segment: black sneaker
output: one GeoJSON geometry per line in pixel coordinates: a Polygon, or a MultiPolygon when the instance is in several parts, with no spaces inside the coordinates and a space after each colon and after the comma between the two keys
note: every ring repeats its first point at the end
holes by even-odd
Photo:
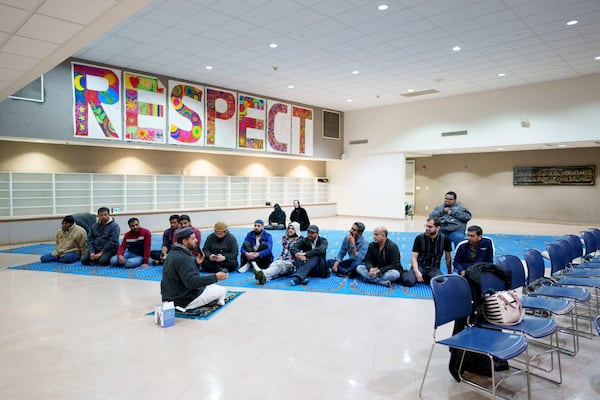
{"type": "Polygon", "coordinates": [[[329,268],[325,268],[322,274],[322,278],[329,278],[331,276],[331,272],[329,268]]]}
{"type": "Polygon", "coordinates": [[[299,277],[295,276],[290,279],[290,282],[291,286],[295,286],[300,284],[301,283],[301,279],[299,277]]]}
{"type": "Polygon", "coordinates": [[[260,285],[264,285],[266,282],[266,278],[263,271],[261,270],[253,270],[255,277],[259,284],[260,285]]]}

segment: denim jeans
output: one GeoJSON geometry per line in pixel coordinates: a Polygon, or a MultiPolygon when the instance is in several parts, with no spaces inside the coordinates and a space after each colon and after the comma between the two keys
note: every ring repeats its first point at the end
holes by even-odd
{"type": "Polygon", "coordinates": [[[51,253],[47,253],[49,254],[42,255],[40,259],[42,263],[53,262],[69,263],[73,263],[79,260],[80,256],[76,253],[66,253],[61,257],[52,255],[51,253]]]}
{"type": "Polygon", "coordinates": [[[455,231],[449,232],[442,229],[440,232],[449,237],[452,242],[453,242],[454,246],[454,248],[456,248],[460,242],[466,239],[466,237],[465,232],[461,231],[455,231]]]}
{"type": "Polygon", "coordinates": [[[356,270],[357,273],[362,280],[369,283],[380,284],[381,281],[386,281],[395,282],[401,277],[400,271],[393,269],[389,270],[382,274],[378,274],[375,276],[370,276],[369,271],[365,265],[359,265],[356,270]]]}
{"type": "Polygon", "coordinates": [[[125,264],[119,264],[118,255],[113,256],[110,261],[111,266],[130,268],[135,268],[141,265],[143,261],[143,257],[127,250],[124,252],[124,257],[126,261],[125,264]]]}

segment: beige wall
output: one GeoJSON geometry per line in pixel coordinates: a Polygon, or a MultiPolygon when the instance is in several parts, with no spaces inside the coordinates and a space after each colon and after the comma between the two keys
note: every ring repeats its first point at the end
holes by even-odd
{"type": "Polygon", "coordinates": [[[132,149],[105,147],[0,141],[0,171],[21,172],[69,172],[92,173],[145,174],[158,174],[212,176],[267,176],[320,177],[326,175],[325,162],[311,160],[235,155],[214,154],[201,152],[166,151],[158,150],[132,149]]]}
{"type": "Polygon", "coordinates": [[[517,219],[587,223],[596,226],[600,224],[600,183],[598,165],[600,158],[600,148],[582,149],[540,150],[534,151],[488,153],[453,155],[442,155],[416,159],[416,185],[415,210],[417,214],[428,214],[434,206],[441,204],[445,192],[451,190],[457,192],[459,201],[469,208],[474,216],[482,218],[517,219]],[[592,186],[513,186],[513,166],[583,166],[596,165],[596,184],[592,186]]]}

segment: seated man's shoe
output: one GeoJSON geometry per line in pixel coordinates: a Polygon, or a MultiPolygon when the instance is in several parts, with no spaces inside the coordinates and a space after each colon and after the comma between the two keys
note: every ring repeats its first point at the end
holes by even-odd
{"type": "Polygon", "coordinates": [[[264,285],[266,282],[266,278],[263,271],[261,270],[253,270],[255,277],[259,284],[260,285],[264,285]]]}
{"type": "Polygon", "coordinates": [[[331,270],[329,268],[325,268],[322,274],[322,278],[329,278],[331,275],[331,270]]]}
{"type": "Polygon", "coordinates": [[[291,278],[290,281],[291,286],[295,286],[301,284],[301,282],[302,282],[300,278],[296,276],[295,276],[291,278]]]}
{"type": "Polygon", "coordinates": [[[241,267],[238,270],[239,273],[244,273],[248,271],[250,267],[250,265],[251,264],[247,263],[245,264],[241,267]]]}
{"type": "Polygon", "coordinates": [[[390,288],[392,287],[392,285],[391,281],[387,280],[381,280],[377,283],[380,285],[390,288]]]}

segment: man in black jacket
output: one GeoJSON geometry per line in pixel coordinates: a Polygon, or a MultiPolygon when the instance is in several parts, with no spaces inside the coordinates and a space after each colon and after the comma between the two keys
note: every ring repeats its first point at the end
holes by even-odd
{"type": "Polygon", "coordinates": [[[307,237],[297,241],[291,246],[290,251],[295,258],[294,263],[297,268],[296,272],[291,277],[291,284],[295,285],[308,283],[308,276],[316,276],[325,278],[330,276],[330,271],[326,267],[326,260],[325,260],[328,244],[327,238],[319,236],[319,228],[315,225],[309,225],[307,231],[307,237]]]}
{"type": "Polygon", "coordinates": [[[220,305],[224,305],[224,299],[226,295],[226,290],[215,283],[228,277],[228,273],[220,272],[200,277],[197,265],[192,258],[192,250],[197,247],[198,242],[192,229],[187,227],[178,230],[176,234],[177,243],[175,243],[165,259],[161,284],[162,301],[173,301],[175,305],[187,309],[194,309],[215,301],[220,305]]]}

